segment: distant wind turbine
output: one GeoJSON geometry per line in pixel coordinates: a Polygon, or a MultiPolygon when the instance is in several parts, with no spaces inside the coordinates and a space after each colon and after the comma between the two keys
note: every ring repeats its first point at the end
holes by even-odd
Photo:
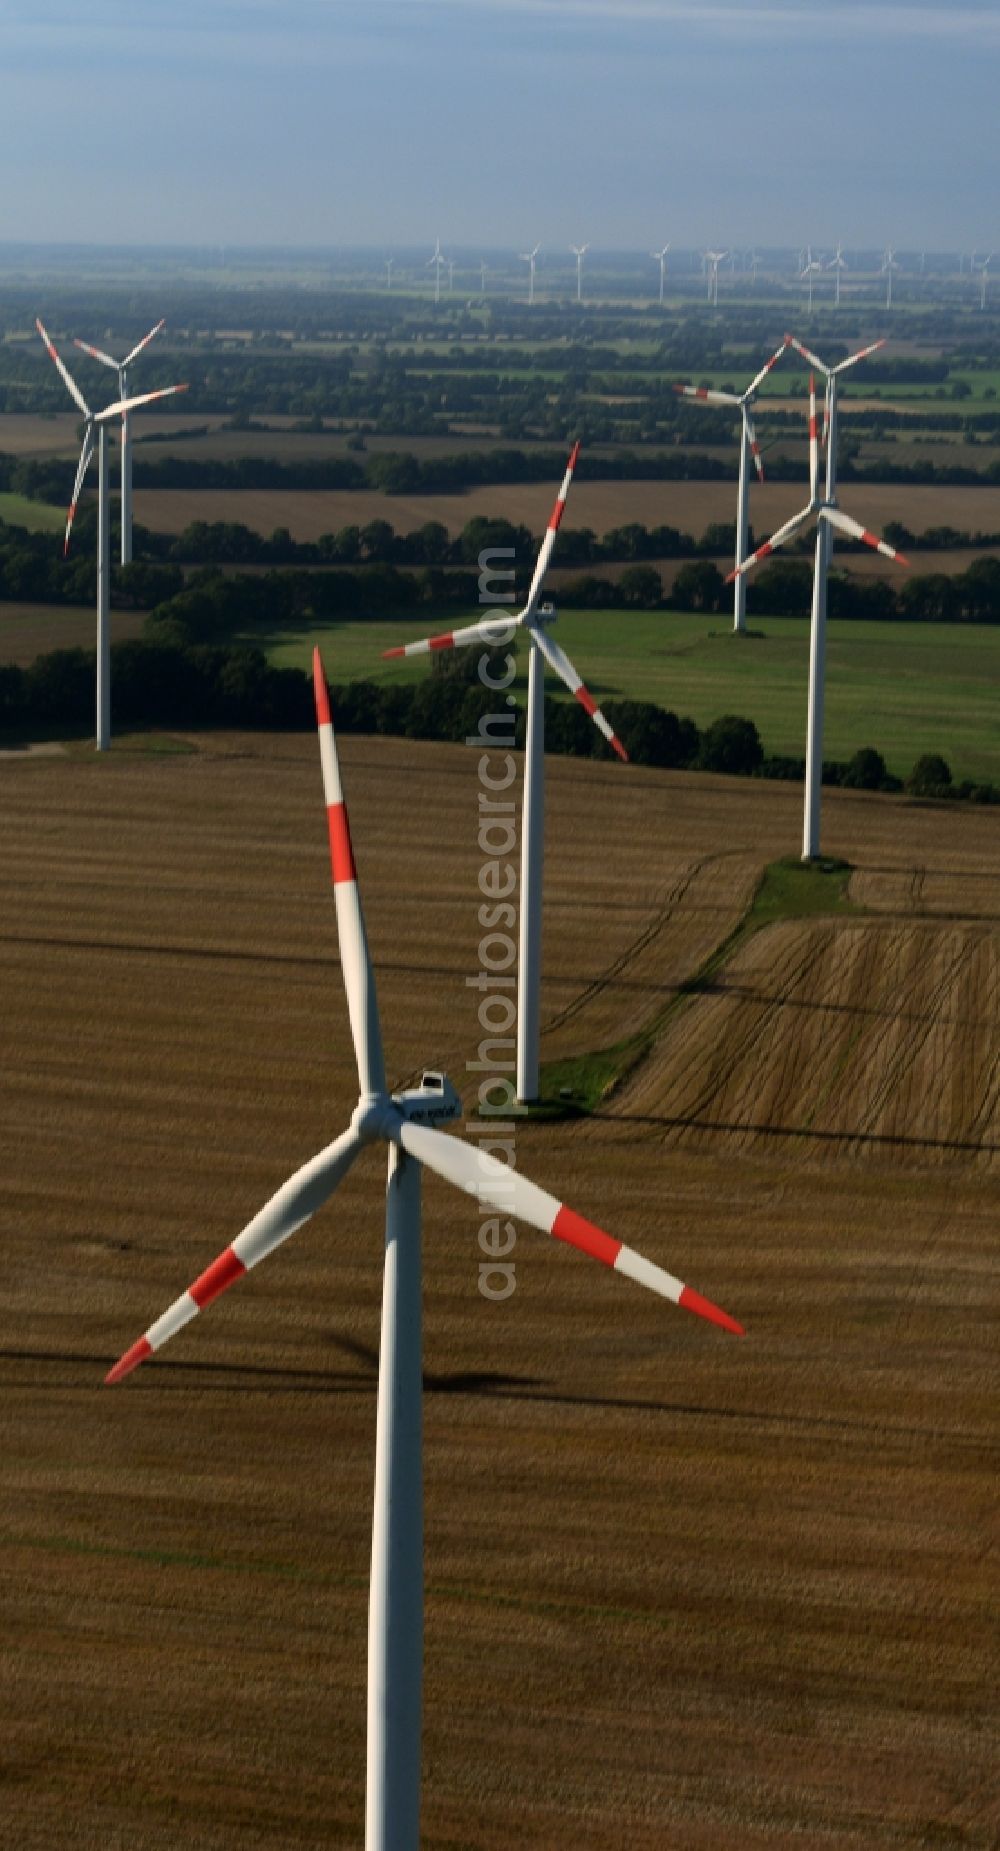
{"type": "Polygon", "coordinates": [[[666,258],[671,246],[668,242],[660,251],[654,251],[650,253],[653,260],[659,262],[659,303],[662,307],[664,300],[664,290],[666,267],[666,258]]]}
{"type": "Polygon", "coordinates": [[[971,267],[973,271],[978,271],[980,275],[980,309],[985,310],[987,303],[987,283],[989,266],[994,254],[990,253],[987,257],[980,262],[976,261],[974,257],[971,261],[971,267]]]}
{"type": "Polygon", "coordinates": [[[529,305],[533,304],[534,296],[535,262],[541,246],[537,244],[532,251],[519,254],[520,260],[529,263],[529,288],[528,301],[529,305]]]}
{"type": "Polygon", "coordinates": [[[589,244],[585,244],[581,247],[570,247],[571,252],[575,255],[577,271],[577,298],[578,304],[582,299],[582,269],[584,256],[589,249],[589,244]]]}
{"type": "Polygon", "coordinates": [[[800,272],[800,280],[808,279],[808,312],[812,314],[814,277],[822,272],[823,264],[821,260],[812,258],[811,247],[807,246],[806,261],[800,272]]]}
{"type": "Polygon", "coordinates": [[[839,306],[841,298],[841,272],[848,268],[846,261],[843,256],[843,246],[838,242],[834,257],[828,261],[826,268],[835,270],[835,306],[839,306]]]}
{"type": "Polygon", "coordinates": [[[435,249],[427,263],[427,267],[435,266],[435,293],[434,297],[435,303],[439,303],[440,297],[440,282],[441,268],[447,263],[441,252],[439,236],[436,240],[435,249]]]}
{"type": "Polygon", "coordinates": [[[64,554],[68,552],[71,532],[84,480],[96,446],[98,457],[97,637],[96,746],[99,751],[109,750],[111,741],[110,708],[110,521],[106,433],[108,425],[133,409],[158,399],[185,391],[187,385],[172,386],[131,398],[113,402],[97,414],[91,410],[42,323],[36,317],[36,328],[71,397],[86,421],[71,503],[68,512],[64,542],[64,554]]]}
{"type": "MultiPolygon", "coordinates": [[[[132,458],[131,432],[128,414],[123,411],[121,425],[121,562],[124,566],[132,561],[132,458]]],[[[127,399],[127,370],[166,323],[162,318],[130,352],[123,360],[117,361],[106,353],[77,338],[74,344],[81,350],[115,372],[117,376],[119,400],[127,399]]]]}
{"type": "Polygon", "coordinates": [[[728,253],[724,251],[708,251],[703,255],[708,271],[708,282],[707,299],[710,304],[717,307],[718,303],[718,278],[719,266],[728,253]]]}
{"type": "Polygon", "coordinates": [[[394,265],[394,259],[390,256],[385,263],[387,282],[387,289],[391,290],[392,282],[392,272],[394,265]]]}
{"type": "Polygon", "coordinates": [[[886,308],[892,308],[892,280],[894,271],[899,270],[900,266],[895,260],[895,252],[891,247],[887,247],[884,253],[882,265],[882,272],[886,277],[887,281],[886,300],[886,308]]]}

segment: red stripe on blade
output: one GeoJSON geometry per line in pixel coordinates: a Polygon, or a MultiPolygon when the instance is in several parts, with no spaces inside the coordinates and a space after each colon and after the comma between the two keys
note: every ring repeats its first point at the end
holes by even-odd
{"type": "Polygon", "coordinates": [[[429,648],[433,650],[445,648],[453,646],[454,642],[454,638],[453,633],[445,633],[429,639],[429,648]]]}
{"type": "Polygon", "coordinates": [[[741,1335],[745,1334],[743,1327],[713,1303],[686,1285],[682,1290],[678,1302],[680,1306],[712,1322],[733,1334],[741,1335]]]}
{"type": "Polygon", "coordinates": [[[406,654],[406,650],[405,646],[397,646],[382,652],[382,659],[387,659],[401,657],[406,654]]]}
{"type": "Polygon", "coordinates": [[[612,735],[610,742],[614,750],[623,762],[629,762],[629,756],[626,750],[616,735],[612,735]]]}
{"type": "Polygon", "coordinates": [[[610,1267],[614,1266],[623,1243],[613,1238],[564,1204],[560,1208],[550,1231],[552,1236],[574,1246],[610,1267]]]}
{"type": "Polygon", "coordinates": [[[231,1247],[223,1252],[189,1288],[189,1295],[201,1310],[245,1274],[247,1269],[231,1247]]]}
{"type": "Polygon", "coordinates": [[[581,684],[575,691],[575,697],[592,718],[597,709],[597,704],[584,685],[581,684]]]}
{"type": "Polygon", "coordinates": [[[152,1347],[144,1336],[131,1346],[108,1373],[105,1378],[105,1385],[112,1385],[122,1380],[152,1354],[152,1347]]]}
{"type": "Polygon", "coordinates": [[[331,724],[328,689],[319,649],[315,648],[313,655],[313,671],[314,693],[318,724],[331,724]]]}
{"type": "Polygon", "coordinates": [[[356,871],[346,806],[342,803],[328,806],[328,819],[332,872],[334,885],[346,881],[356,881],[356,871]]]}

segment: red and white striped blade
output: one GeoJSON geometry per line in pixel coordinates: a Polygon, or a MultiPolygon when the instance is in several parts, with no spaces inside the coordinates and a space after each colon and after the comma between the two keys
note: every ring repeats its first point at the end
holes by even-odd
{"type": "Polygon", "coordinates": [[[68,554],[72,527],[74,522],[84,479],[94,451],[93,424],[88,421],[83,441],[70,505],[67,516],[64,540],[64,557],[68,554]]]}
{"type": "Polygon", "coordinates": [[[117,1383],[158,1350],[204,1308],[305,1223],[322,1206],[346,1174],[363,1142],[353,1126],[306,1164],[283,1185],[240,1234],[144,1334],[126,1351],[105,1378],[107,1384],[117,1383]]]}
{"type": "Polygon", "coordinates": [[[722,407],[739,406],[742,402],[739,396],[718,390],[679,384],[674,384],[673,389],[678,395],[701,401],[710,405],[722,407]]]}
{"type": "Polygon", "coordinates": [[[525,1177],[482,1150],[411,1120],[401,1121],[397,1138],[407,1152],[458,1188],[505,1214],[571,1245],[650,1290],[735,1334],[743,1335],[743,1328],[721,1309],[682,1282],[596,1226],[525,1177]]]}
{"type": "Polygon", "coordinates": [[[579,454],[580,446],[579,441],[573,446],[561,486],[559,490],[536,563],[529,590],[527,602],[521,615],[528,618],[534,612],[540,596],[544,579],[552,554],[579,454]]]}
{"type": "Polygon", "coordinates": [[[313,654],[314,690],[324,789],[327,811],[332,871],[342,969],[362,1096],[385,1092],[385,1073],[376,990],[361,901],[329,703],[329,694],[319,648],[313,654]]]}
{"type": "Polygon", "coordinates": [[[848,357],[830,370],[835,374],[841,373],[882,348],[886,343],[887,338],[883,337],[848,357]]]}
{"type": "Polygon", "coordinates": [[[524,620],[524,612],[517,616],[512,615],[502,618],[485,619],[461,629],[382,651],[382,659],[388,659],[423,654],[447,648],[467,646],[477,642],[492,643],[503,643],[510,640],[512,630],[524,620]]]}
{"type": "Polygon", "coordinates": [[[737,566],[727,577],[725,583],[731,583],[737,577],[749,571],[757,562],[771,554],[807,524],[814,512],[812,504],[799,513],[781,527],[751,555],[737,566]]]}
{"type": "Polygon", "coordinates": [[[108,421],[134,408],[165,397],[182,393],[188,390],[188,385],[185,383],[156,390],[148,393],[119,400],[104,408],[96,417],[95,422],[100,423],[108,421]]]}
{"type": "Polygon", "coordinates": [[[783,340],[781,345],[771,356],[751,382],[743,396],[744,401],[750,399],[756,392],[763,380],[776,364],[786,350],[786,344],[783,340]]]}
{"type": "Polygon", "coordinates": [[[75,381],[59,355],[52,340],[40,319],[36,318],[36,327],[50,356],[76,405],[88,419],[92,416],[90,409],[75,381]]]}
{"type": "Polygon", "coordinates": [[[117,373],[119,369],[119,363],[107,354],[79,338],[75,338],[74,343],[79,349],[107,366],[117,373]]]}
{"type": "Polygon", "coordinates": [[[816,403],[815,376],[810,374],[809,435],[810,496],[813,502],[817,500],[819,475],[819,446],[816,403]]]}
{"type": "Polygon", "coordinates": [[[863,525],[839,509],[824,506],[820,511],[821,515],[833,526],[851,537],[862,541],[880,554],[896,561],[905,567],[910,565],[908,558],[889,544],[863,527],[863,525]]]}
{"type": "Polygon", "coordinates": [[[127,368],[152,340],[155,336],[165,325],[165,318],[162,318],[142,339],[130,352],[122,363],[123,368],[127,368]]]}
{"type": "Polygon", "coordinates": [[[529,628],[534,642],[540,649],[547,662],[592,719],[599,730],[623,762],[628,762],[628,753],[563,650],[542,628],[531,624],[529,628]]]}
{"type": "Polygon", "coordinates": [[[825,376],[829,375],[830,369],[817,356],[795,337],[791,335],[785,335],[784,346],[791,346],[817,370],[825,376]]]}
{"type": "Polygon", "coordinates": [[[744,403],[743,410],[748,445],[758,478],[762,483],[765,478],[765,474],[759,442],[757,438],[754,422],[747,406],[744,403]]]}

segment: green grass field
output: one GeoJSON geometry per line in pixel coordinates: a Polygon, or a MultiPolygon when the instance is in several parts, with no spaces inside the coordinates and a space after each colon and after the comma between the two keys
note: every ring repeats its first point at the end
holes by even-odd
{"type": "Polygon", "coordinates": [[[66,510],[40,501],[32,500],[25,496],[8,492],[0,492],[0,520],[10,525],[18,525],[31,531],[62,532],[66,521],[66,510]]]}
{"type": "MultiPolygon", "coordinates": [[[[955,776],[1000,780],[1000,747],[994,690],[1000,673],[1000,635],[994,628],[843,621],[829,625],[825,757],[844,759],[861,746],[876,745],[892,771],[904,777],[921,754],[936,750],[948,760],[955,776]]],[[[621,612],[561,612],[555,633],[596,698],[648,698],[704,724],[730,711],[755,719],[767,753],[804,754],[809,624],[805,619],[753,619],[753,636],[735,639],[722,616],[621,612]]],[[[330,679],[417,680],[431,672],[427,657],[384,663],[382,649],[450,626],[425,618],[349,623],[306,631],[250,635],[279,664],[307,667],[313,643],[322,645],[330,679]]],[[[523,666],[514,685],[524,689],[523,666]]]]}

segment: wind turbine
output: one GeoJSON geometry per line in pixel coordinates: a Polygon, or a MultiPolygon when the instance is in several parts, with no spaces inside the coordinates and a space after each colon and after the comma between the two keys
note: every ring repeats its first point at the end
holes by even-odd
{"type": "Polygon", "coordinates": [[[834,257],[829,260],[826,267],[834,269],[835,273],[835,306],[839,306],[841,298],[841,272],[849,267],[843,256],[843,246],[838,242],[834,257]]]}
{"type": "Polygon", "coordinates": [[[819,495],[818,442],[814,374],[810,378],[809,440],[810,448],[810,497],[807,506],[776,531],[761,547],[738,565],[732,577],[743,574],[805,528],[816,517],[816,540],[811,621],[804,814],[802,859],[808,861],[819,857],[825,674],[825,639],[827,608],[827,585],[834,529],[840,531],[907,567],[907,558],[838,508],[836,489],[837,426],[838,420],[837,392],[839,377],[845,370],[885,344],[881,340],[829,369],[792,336],[785,340],[827,377],[825,428],[827,447],[825,494],[819,495]]]}
{"type": "MultiPolygon", "coordinates": [[[[131,434],[128,414],[123,412],[121,423],[121,545],[120,558],[123,565],[130,563],[132,558],[132,459],[131,434]]],[[[117,376],[119,399],[123,401],[127,398],[127,370],[165,324],[162,318],[130,352],[123,361],[119,361],[84,341],[77,339],[73,342],[82,351],[114,371],[117,376]]]]}
{"type": "Polygon", "coordinates": [[[385,262],[387,282],[387,290],[391,290],[392,282],[392,272],[395,260],[390,256],[385,262]]]}
{"type": "Polygon", "coordinates": [[[433,1128],[460,1115],[461,1102],[445,1075],[425,1070],[420,1087],[390,1095],[387,1086],[377,999],[323,668],[318,650],[314,652],[314,685],[341,961],[361,1092],[348,1129],[297,1171],[234,1240],[107,1373],[107,1383],[119,1382],[314,1215],[340,1183],[365,1145],[381,1141],[388,1145],[383,1295],[379,1365],[368,1647],[366,1851],[417,1851],[419,1840],[423,1631],[423,1583],[421,1299],[421,1173],[424,1166],[482,1202],[578,1249],[668,1300],[739,1336],[743,1328],[718,1307],[491,1155],[433,1128]]]}
{"type": "Polygon", "coordinates": [[[980,309],[985,311],[987,298],[987,283],[989,266],[994,254],[990,253],[983,261],[977,262],[974,256],[971,260],[971,267],[973,271],[979,270],[981,283],[980,294],[980,309]]]}
{"type": "Polygon", "coordinates": [[[544,828],[544,663],[549,665],[585,710],[621,760],[628,761],[627,752],[561,647],[545,632],[556,618],[551,606],[538,607],[542,586],[551,557],[580,448],[578,442],[573,448],[538,557],[524,608],[517,615],[485,619],[456,631],[386,650],[385,658],[409,656],[478,642],[507,644],[517,629],[524,628],[530,641],[522,816],[516,1069],[518,1102],[531,1103],[539,1097],[540,981],[544,828]]]}
{"type": "MultiPolygon", "coordinates": [[[[673,389],[681,396],[698,400],[716,407],[727,406],[738,407],[741,415],[741,439],[736,537],[736,566],[746,557],[749,540],[749,460],[752,456],[759,480],[764,481],[764,470],[750,410],[755,401],[761,383],[786,350],[784,341],[740,395],[677,383],[673,389]]],[[[734,606],[734,632],[741,633],[746,629],[746,582],[742,574],[735,577],[734,606]]]]}
{"type": "Polygon", "coordinates": [[[577,272],[577,303],[582,301],[582,269],[584,256],[589,249],[589,243],[581,247],[570,247],[571,252],[575,255],[577,272]]]}
{"type": "Polygon", "coordinates": [[[887,281],[886,302],[886,308],[892,308],[892,282],[893,272],[900,269],[900,265],[895,260],[895,253],[891,247],[887,247],[884,253],[882,265],[882,274],[886,276],[887,281]]]}
{"type": "Polygon", "coordinates": [[[439,303],[440,297],[440,278],[441,268],[446,262],[441,252],[439,236],[436,240],[435,249],[425,267],[435,266],[435,293],[434,297],[435,303],[439,303]]]}
{"type": "Polygon", "coordinates": [[[659,263],[659,305],[662,306],[664,301],[664,288],[666,268],[666,258],[670,248],[669,242],[659,251],[650,252],[651,257],[659,263]]]}
{"type": "Polygon", "coordinates": [[[455,260],[447,260],[447,265],[449,276],[449,292],[453,292],[453,285],[455,266],[455,260]]]}
{"type": "Polygon", "coordinates": [[[822,260],[812,258],[811,247],[807,247],[805,263],[799,274],[799,281],[808,278],[808,311],[811,316],[813,305],[813,288],[815,275],[821,273],[823,268],[822,260]]]}
{"type": "Polygon", "coordinates": [[[110,749],[110,520],[106,432],[108,425],[137,407],[186,390],[186,385],[175,385],[131,398],[120,398],[96,414],[91,410],[40,319],[36,317],[36,327],[70,395],[86,420],[81,450],[65,529],[64,554],[68,553],[71,532],[83,483],[96,445],[98,457],[97,635],[96,708],[96,746],[99,751],[110,749]]]}
{"type": "Polygon", "coordinates": [[[704,260],[708,268],[708,287],[707,298],[709,303],[714,306],[718,306],[718,276],[719,266],[727,254],[726,251],[717,252],[708,250],[704,255],[704,260]]]}
{"type": "Polygon", "coordinates": [[[535,261],[541,247],[537,244],[531,252],[519,254],[519,260],[527,262],[529,266],[529,288],[528,301],[529,305],[533,304],[534,296],[535,261]]]}
{"type": "Polygon", "coordinates": [[[487,272],[487,266],[485,261],[481,261],[480,267],[481,275],[481,294],[485,294],[486,290],[487,272]]]}

